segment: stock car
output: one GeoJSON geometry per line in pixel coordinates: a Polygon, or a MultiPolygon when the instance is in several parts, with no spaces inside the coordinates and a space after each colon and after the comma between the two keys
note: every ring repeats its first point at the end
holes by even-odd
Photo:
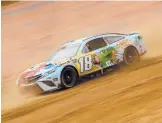
{"type": "Polygon", "coordinates": [[[90,75],[99,71],[102,75],[105,69],[118,64],[123,63],[127,65],[132,65],[140,60],[140,56],[146,53],[146,49],[142,40],[142,36],[138,33],[118,34],[120,33],[109,33],[107,34],[103,34],[92,36],[71,41],[64,44],[59,47],[51,57],[50,57],[44,62],[35,65],[22,72],[17,79],[16,83],[19,88],[35,87],[40,89],[42,92],[46,92],[55,90],[63,88],[70,88],[75,86],[79,78],[90,75]]]}

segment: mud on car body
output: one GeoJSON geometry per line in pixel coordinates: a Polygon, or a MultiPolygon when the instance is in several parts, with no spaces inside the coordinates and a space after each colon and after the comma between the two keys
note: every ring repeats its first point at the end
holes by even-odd
{"type": "Polygon", "coordinates": [[[21,73],[16,82],[19,87],[24,88],[32,86],[38,87],[44,92],[50,91],[62,88],[70,88],[76,85],[78,78],[79,78],[104,69],[123,62],[128,65],[132,65],[135,62],[139,61],[141,55],[146,54],[146,49],[143,42],[140,33],[119,34],[115,33],[111,33],[109,34],[102,34],[68,42],[62,45],[47,61],[33,66],[21,73]]]}

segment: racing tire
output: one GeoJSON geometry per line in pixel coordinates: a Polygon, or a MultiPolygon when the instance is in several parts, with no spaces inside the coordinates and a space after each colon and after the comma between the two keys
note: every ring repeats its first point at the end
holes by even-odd
{"type": "Polygon", "coordinates": [[[75,86],[76,84],[76,83],[78,76],[77,72],[73,67],[67,66],[69,67],[65,67],[62,72],[61,75],[61,88],[65,89],[66,88],[70,88],[75,86]]]}
{"type": "Polygon", "coordinates": [[[124,63],[127,65],[131,65],[140,61],[140,56],[136,48],[132,46],[130,46],[126,48],[124,52],[123,59],[124,57],[124,63]]]}

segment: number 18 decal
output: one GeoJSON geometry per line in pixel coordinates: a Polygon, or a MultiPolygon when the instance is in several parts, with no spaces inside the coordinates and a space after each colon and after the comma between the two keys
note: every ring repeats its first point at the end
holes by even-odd
{"type": "Polygon", "coordinates": [[[91,55],[89,55],[79,58],[80,68],[81,72],[87,71],[92,69],[92,59],[91,55]]]}

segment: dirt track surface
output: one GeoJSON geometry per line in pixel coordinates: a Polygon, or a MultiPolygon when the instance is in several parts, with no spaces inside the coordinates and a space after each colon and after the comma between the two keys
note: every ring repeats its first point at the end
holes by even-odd
{"type": "Polygon", "coordinates": [[[19,2],[3,7],[2,8],[2,122],[15,123],[26,123],[33,122],[37,123],[70,122],[77,123],[88,122],[106,123],[104,122],[119,123],[123,123],[127,122],[136,123],[158,123],[162,122],[162,48],[161,50],[162,42],[162,2],[78,2],[19,2]],[[48,58],[57,47],[63,43],[71,40],[92,35],[110,32],[120,32],[122,33],[136,31],[141,33],[145,44],[148,50],[147,54],[142,57],[142,61],[138,64],[130,68],[124,68],[120,70],[114,71],[101,77],[80,84],[74,88],[63,91],[55,92],[48,95],[37,96],[29,95],[21,95],[18,91],[15,85],[16,77],[26,68],[43,60],[48,58]]]}

